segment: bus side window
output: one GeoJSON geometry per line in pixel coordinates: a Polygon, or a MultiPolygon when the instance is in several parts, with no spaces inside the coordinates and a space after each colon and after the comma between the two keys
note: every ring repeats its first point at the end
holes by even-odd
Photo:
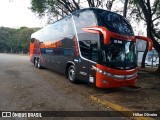
{"type": "Polygon", "coordinates": [[[31,38],[30,42],[33,43],[35,42],[35,38],[31,38]]]}
{"type": "Polygon", "coordinates": [[[65,37],[69,36],[73,36],[74,32],[73,30],[74,30],[72,22],[71,16],[66,17],[63,21],[63,32],[65,37]]]}
{"type": "Polygon", "coordinates": [[[64,49],[64,56],[73,56],[73,51],[70,49],[64,49]]]}
{"type": "Polygon", "coordinates": [[[87,11],[80,12],[82,13],[74,14],[74,18],[76,26],[77,32],[79,33],[83,33],[83,29],[82,28],[93,26],[96,26],[97,24],[97,20],[95,15],[93,11],[89,10],[85,10],[87,11]]]}
{"type": "Polygon", "coordinates": [[[84,41],[79,41],[80,48],[81,54],[83,57],[89,59],[90,47],[90,41],[88,40],[82,40],[84,41]]]}
{"type": "Polygon", "coordinates": [[[83,57],[91,60],[95,62],[98,62],[98,41],[96,40],[84,40],[79,42],[81,54],[83,57]]]}
{"type": "Polygon", "coordinates": [[[95,62],[98,62],[98,41],[96,40],[91,40],[90,49],[90,59],[95,62]]]}

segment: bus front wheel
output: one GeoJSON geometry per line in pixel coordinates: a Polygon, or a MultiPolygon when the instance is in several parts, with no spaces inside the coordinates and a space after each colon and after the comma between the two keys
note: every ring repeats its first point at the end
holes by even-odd
{"type": "Polygon", "coordinates": [[[75,66],[73,65],[71,65],[68,70],[68,78],[71,83],[77,83],[75,75],[76,74],[75,71],[75,66]]]}

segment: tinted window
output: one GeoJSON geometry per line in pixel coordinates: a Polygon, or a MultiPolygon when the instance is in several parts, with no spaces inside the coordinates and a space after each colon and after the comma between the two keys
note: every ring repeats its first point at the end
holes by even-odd
{"type": "Polygon", "coordinates": [[[68,36],[74,36],[72,35],[76,32],[74,32],[74,28],[72,23],[72,19],[71,16],[69,16],[57,22],[57,24],[55,28],[58,35],[58,38],[64,38],[68,36]]]}
{"type": "Polygon", "coordinates": [[[81,54],[83,57],[89,59],[90,45],[90,40],[82,40],[84,41],[79,41],[79,43],[81,54]]]}
{"type": "Polygon", "coordinates": [[[67,56],[72,56],[73,55],[73,51],[70,49],[64,49],[64,55],[67,56]]]}
{"type": "Polygon", "coordinates": [[[93,61],[97,62],[98,60],[98,44],[99,36],[98,34],[90,33],[80,33],[82,34],[78,34],[79,38],[80,51],[82,56],[93,61]]]}
{"type": "Polygon", "coordinates": [[[74,29],[72,22],[71,16],[69,16],[65,18],[59,21],[58,21],[53,24],[48,25],[44,28],[42,29],[41,40],[46,41],[44,42],[49,42],[54,40],[54,41],[62,39],[68,36],[73,36],[75,34],[74,29]]]}
{"type": "Polygon", "coordinates": [[[65,18],[62,22],[62,28],[63,26],[62,31],[64,36],[62,37],[70,36],[74,35],[74,28],[72,23],[72,19],[71,16],[69,16],[65,18]]]}
{"type": "Polygon", "coordinates": [[[93,61],[98,62],[98,40],[92,40],[90,44],[90,59],[93,61]]]}
{"type": "Polygon", "coordinates": [[[132,36],[134,35],[131,25],[121,16],[115,13],[114,13],[107,11],[102,10],[98,10],[97,13],[99,17],[99,24],[100,26],[104,26],[110,30],[110,31],[120,34],[132,36]]]}
{"type": "Polygon", "coordinates": [[[74,17],[76,27],[77,31],[78,38],[80,49],[81,55],[85,58],[89,59],[96,62],[98,61],[98,41],[100,37],[100,35],[99,34],[91,33],[83,31],[83,29],[82,28],[94,26],[97,26],[97,19],[93,11],[91,10],[86,10],[84,11],[80,11],[80,12],[73,15],[74,17]]]}
{"type": "Polygon", "coordinates": [[[85,58],[89,59],[96,62],[98,61],[98,41],[96,40],[83,40],[85,41],[81,41],[79,42],[80,46],[81,55],[85,58]]]}
{"type": "Polygon", "coordinates": [[[123,39],[123,41],[115,39],[111,39],[111,43],[106,46],[103,46],[102,51],[102,57],[103,55],[102,63],[106,64],[105,65],[110,67],[123,69],[134,68],[136,65],[136,57],[135,46],[135,42],[125,41],[123,39]]]}
{"type": "Polygon", "coordinates": [[[93,11],[89,10],[84,10],[86,11],[81,11],[80,13],[76,13],[74,14],[74,18],[76,26],[77,32],[79,33],[83,32],[82,29],[83,28],[91,26],[96,26],[97,24],[97,20],[95,15],[93,11]]]}

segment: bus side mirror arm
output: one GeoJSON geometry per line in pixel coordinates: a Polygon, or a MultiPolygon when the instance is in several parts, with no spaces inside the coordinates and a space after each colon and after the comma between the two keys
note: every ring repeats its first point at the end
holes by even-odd
{"type": "Polygon", "coordinates": [[[141,39],[148,42],[148,50],[150,50],[151,52],[153,45],[153,43],[151,39],[143,36],[135,36],[135,41],[137,39],[141,39]]]}
{"type": "Polygon", "coordinates": [[[99,26],[92,26],[94,27],[89,27],[83,28],[83,31],[88,32],[94,33],[103,34],[104,40],[104,44],[107,45],[110,43],[110,32],[107,28],[99,26]]]}

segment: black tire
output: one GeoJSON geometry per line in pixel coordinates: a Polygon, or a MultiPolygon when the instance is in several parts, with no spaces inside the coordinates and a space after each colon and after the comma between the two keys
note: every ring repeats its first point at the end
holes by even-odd
{"type": "Polygon", "coordinates": [[[71,65],[68,70],[67,73],[68,78],[70,82],[76,84],[77,82],[76,77],[75,66],[73,65],[71,65]]]}
{"type": "Polygon", "coordinates": [[[35,58],[34,61],[34,66],[37,67],[38,65],[38,61],[37,60],[39,59],[35,58]]]}
{"type": "Polygon", "coordinates": [[[37,68],[40,69],[42,68],[41,65],[40,59],[38,57],[37,62],[37,68]]]}

